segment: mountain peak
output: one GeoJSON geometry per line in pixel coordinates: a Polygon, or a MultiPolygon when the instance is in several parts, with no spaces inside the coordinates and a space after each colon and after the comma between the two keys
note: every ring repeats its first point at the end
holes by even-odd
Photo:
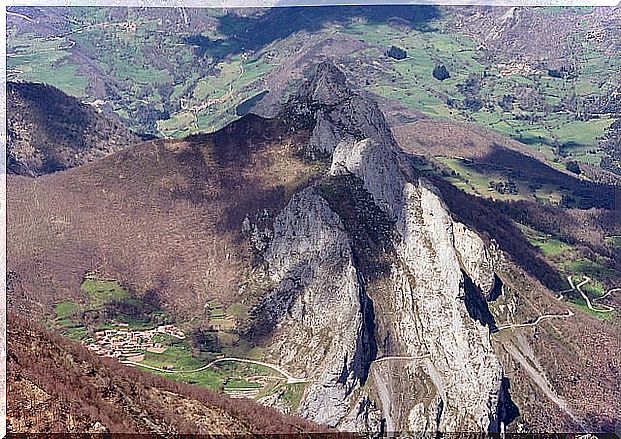
{"type": "Polygon", "coordinates": [[[281,114],[284,119],[294,126],[311,130],[311,137],[306,154],[311,158],[327,157],[331,155],[339,143],[344,140],[360,141],[366,139],[371,139],[384,146],[396,147],[396,143],[384,116],[375,101],[351,88],[348,84],[344,73],[331,62],[325,61],[317,65],[308,80],[302,84],[295,95],[289,100],[281,114]]]}
{"type": "Polygon", "coordinates": [[[316,66],[315,70],[310,79],[300,90],[300,94],[311,102],[316,105],[334,105],[351,96],[352,92],[347,83],[344,73],[339,69],[330,61],[324,61],[316,66]]]}

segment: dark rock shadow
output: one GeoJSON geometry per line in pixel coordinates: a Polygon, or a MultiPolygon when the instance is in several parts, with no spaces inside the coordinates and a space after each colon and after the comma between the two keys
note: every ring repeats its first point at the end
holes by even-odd
{"type": "Polygon", "coordinates": [[[229,13],[219,19],[218,31],[225,38],[211,39],[202,35],[195,35],[185,38],[186,44],[195,46],[198,56],[209,55],[215,59],[219,59],[247,51],[256,51],[277,40],[283,39],[299,31],[316,32],[331,22],[348,22],[354,19],[363,19],[370,23],[377,24],[390,23],[396,20],[399,24],[421,31],[431,31],[430,21],[441,17],[440,9],[432,5],[379,5],[357,6],[325,6],[317,5],[312,7],[272,7],[262,14],[243,15],[235,13],[229,13]]]}
{"type": "Polygon", "coordinates": [[[494,332],[498,329],[494,318],[490,311],[485,297],[481,290],[477,287],[466,273],[462,271],[462,274],[464,278],[464,302],[470,317],[488,327],[490,332],[494,332]]]}
{"type": "Polygon", "coordinates": [[[507,377],[503,377],[501,383],[497,408],[496,413],[496,419],[497,425],[490,425],[489,432],[496,432],[500,431],[500,425],[503,424],[505,428],[521,415],[519,409],[512,399],[510,392],[511,386],[509,379],[507,377]]]}

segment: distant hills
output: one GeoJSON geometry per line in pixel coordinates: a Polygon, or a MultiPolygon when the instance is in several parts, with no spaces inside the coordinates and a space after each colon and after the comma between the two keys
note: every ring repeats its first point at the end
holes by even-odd
{"type": "Polygon", "coordinates": [[[50,85],[8,81],[7,86],[7,169],[9,173],[36,176],[72,168],[120,150],[124,147],[140,141],[140,137],[126,128],[114,115],[101,113],[94,107],[86,104],[50,85]]]}

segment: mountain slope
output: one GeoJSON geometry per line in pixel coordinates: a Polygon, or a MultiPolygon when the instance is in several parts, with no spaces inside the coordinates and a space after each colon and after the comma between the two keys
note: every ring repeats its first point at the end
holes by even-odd
{"type": "Polygon", "coordinates": [[[249,401],[233,400],[198,387],[180,384],[121,365],[114,361],[99,358],[77,343],[68,341],[12,314],[9,319],[8,340],[8,415],[9,431],[17,433],[73,433],[94,432],[173,434],[265,434],[322,431],[326,429],[298,418],[288,417],[249,401]]]}
{"type": "Polygon", "coordinates": [[[16,274],[12,285],[17,292],[10,298],[31,309],[41,311],[55,301],[70,297],[80,300],[79,288],[87,271],[116,279],[140,295],[152,290],[176,312],[185,313],[202,309],[208,300],[215,299],[228,303],[236,300],[240,283],[251,269],[253,255],[241,229],[243,218],[263,210],[279,208],[294,191],[312,177],[316,165],[306,163],[297,152],[308,136],[303,129],[292,133],[280,122],[248,116],[216,134],[189,138],[183,141],[154,141],[139,144],[96,162],[65,172],[34,179],[10,176],[7,185],[13,206],[8,213],[8,234],[22,237],[10,245],[8,250],[9,270],[16,274]],[[54,284],[53,292],[42,297],[31,292],[47,289],[54,284]]]}
{"type": "MultiPolygon", "coordinates": [[[[160,297],[162,307],[180,320],[208,322],[207,304],[216,298],[225,306],[242,303],[248,315],[234,321],[238,355],[255,355],[296,377],[297,399],[279,388],[259,401],[328,426],[350,431],[495,431],[505,426],[508,431],[572,431],[612,429],[620,406],[613,396],[619,381],[617,316],[605,323],[559,299],[541,283],[545,276],[530,268],[534,250],[502,241],[519,232],[493,202],[464,193],[441,178],[415,166],[419,162],[400,149],[380,109],[367,95],[353,91],[343,73],[329,62],[320,64],[273,120],[249,115],[216,133],[177,141],[160,140],[137,145],[88,165],[37,179],[10,177],[9,232],[10,307],[49,315],[52,304],[65,299],[85,300],[79,285],[88,271],[116,279],[137,295],[150,294],[160,297]],[[593,394],[590,382],[600,383],[602,399],[593,394]]],[[[558,277],[553,268],[547,266],[544,275],[558,277]]]]}
{"type": "MultiPolygon", "coordinates": [[[[566,400],[553,395],[589,390],[587,383],[557,383],[556,388],[541,376],[566,376],[574,361],[552,335],[562,327],[564,341],[572,340],[571,348],[586,355],[593,347],[575,332],[581,324],[591,326],[601,339],[615,346],[615,329],[584,316],[564,323],[564,309],[542,285],[518,267],[511,257],[524,255],[501,252],[503,244],[475,233],[480,224],[465,225],[453,219],[471,207],[451,202],[451,213],[437,189],[411,166],[408,157],[399,150],[375,104],[348,89],[340,71],[324,63],[293,101],[295,110],[287,108],[287,114],[315,114],[310,151],[331,152],[331,167],[317,187],[299,192],[275,219],[272,239],[263,255],[267,267],[263,275],[271,289],[255,312],[256,328],[275,328],[263,340],[269,358],[312,380],[297,411],[307,417],[345,430],[375,430],[382,425],[388,430],[429,431],[474,431],[499,429],[501,424],[537,431],[548,429],[569,430],[612,428],[614,417],[606,404],[599,407],[600,418],[588,420],[594,397],[566,400]],[[526,341],[523,334],[500,328],[501,323],[527,320],[546,314],[557,316],[550,328],[538,327],[545,335],[526,341]],[[535,359],[539,371],[533,372],[520,352],[535,359]],[[528,397],[534,393],[541,404],[535,410],[528,397]],[[560,353],[555,362],[549,356],[551,351],[560,353]],[[545,395],[555,396],[549,401],[541,402],[545,395]],[[525,367],[531,374],[521,375],[525,367]]],[[[588,370],[611,392],[618,377],[614,360],[605,355],[589,355],[592,362],[588,370]]],[[[486,222],[503,218],[490,208],[486,222]]]]}
{"type": "Polygon", "coordinates": [[[87,105],[55,88],[47,85],[22,82],[7,82],[7,167],[9,173],[36,176],[63,170],[89,162],[119,150],[128,145],[139,142],[140,138],[122,125],[116,118],[99,113],[94,107],[87,105]]]}

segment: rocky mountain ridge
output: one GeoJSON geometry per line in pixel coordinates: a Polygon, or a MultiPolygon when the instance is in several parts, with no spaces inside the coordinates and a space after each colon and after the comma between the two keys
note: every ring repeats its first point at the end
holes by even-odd
{"type": "Polygon", "coordinates": [[[162,301],[162,308],[182,322],[186,317],[209,323],[205,304],[217,300],[225,310],[233,303],[249,311],[227,335],[240,338],[241,355],[256,347],[262,360],[278,366],[295,378],[300,403],[282,388],[261,399],[263,403],[345,431],[496,431],[502,423],[511,431],[575,431],[613,428],[619,406],[613,397],[619,378],[617,325],[602,322],[555,296],[537,280],[537,274],[517,262],[526,259],[486,225],[501,223],[519,234],[514,224],[490,203],[464,193],[437,175],[431,175],[397,145],[381,112],[372,101],[351,88],[340,70],[324,62],[274,120],[249,115],[215,133],[176,141],[164,139],[132,146],[93,163],[38,178],[8,176],[11,192],[9,232],[10,308],[31,316],[33,308],[43,315],[60,300],[85,300],[80,287],[85,271],[93,269],[119,282],[137,296],[149,292],[162,301]],[[592,382],[596,382],[599,394],[594,396],[592,382]],[[536,323],[541,315],[553,316],[536,323]]]}
{"type": "Polygon", "coordinates": [[[298,411],[302,416],[327,425],[360,431],[396,430],[425,431],[491,430],[498,429],[497,409],[503,371],[490,343],[491,323],[472,310],[488,312],[485,297],[495,286],[494,251],[475,233],[452,219],[436,190],[410,167],[398,148],[377,105],[349,90],[341,74],[331,64],[320,64],[315,75],[293,101],[298,111],[287,113],[313,115],[315,119],[309,149],[332,157],[330,167],[320,187],[310,187],[294,196],[274,221],[274,236],[264,254],[270,283],[275,285],[262,306],[262,316],[275,320],[268,354],[284,366],[308,377],[310,382],[298,411]],[[401,378],[391,377],[398,370],[401,378]],[[403,395],[413,395],[405,402],[403,395]],[[367,236],[358,236],[363,229],[367,236]]]}

